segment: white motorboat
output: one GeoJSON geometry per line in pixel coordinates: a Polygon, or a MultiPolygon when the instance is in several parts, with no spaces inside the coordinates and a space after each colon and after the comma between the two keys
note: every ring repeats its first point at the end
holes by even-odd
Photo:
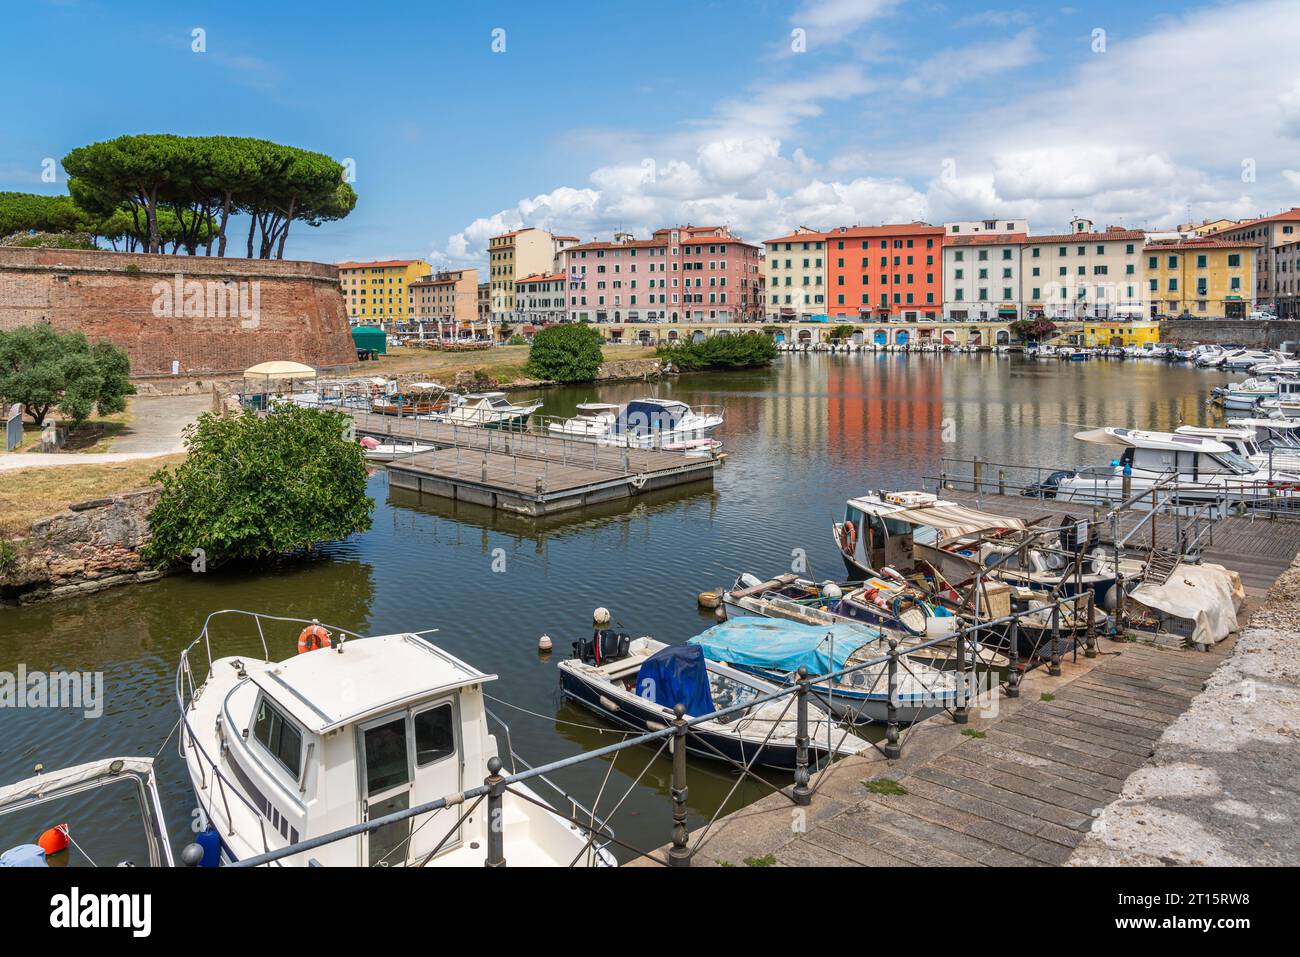
{"type": "Polygon", "coordinates": [[[1257,441],[1256,430],[1252,428],[1218,428],[1183,425],[1176,428],[1175,434],[1196,436],[1215,440],[1226,445],[1235,453],[1259,469],[1268,473],[1276,480],[1289,481],[1300,475],[1300,449],[1293,450],[1265,448],[1257,441]]]}
{"type": "Polygon", "coordinates": [[[1227,353],[1222,347],[1216,344],[1209,344],[1196,347],[1188,358],[1198,367],[1203,368],[1217,367],[1222,364],[1227,353]]]}
{"type": "Polygon", "coordinates": [[[541,402],[518,405],[512,404],[502,391],[466,394],[455,407],[445,411],[430,413],[427,417],[439,422],[495,429],[517,428],[525,426],[529,417],[542,406],[541,402]]]}
{"type": "Polygon", "coordinates": [[[1048,499],[1114,504],[1159,484],[1179,503],[1199,505],[1212,502],[1224,505],[1266,500],[1274,493],[1272,476],[1241,457],[1220,441],[1188,435],[1117,428],[1101,428],[1076,433],[1075,438],[1085,442],[1124,449],[1118,458],[1105,465],[1095,465],[1052,473],[1034,492],[1048,499]]]}
{"type": "Polygon", "coordinates": [[[604,403],[582,403],[577,408],[577,415],[562,422],[553,422],[547,428],[551,434],[574,438],[599,444],[638,448],[690,448],[683,444],[708,439],[723,422],[722,411],[704,407],[693,409],[683,401],[643,397],[621,406],[604,403]]]}
{"type": "Polygon", "coordinates": [[[410,441],[406,442],[394,441],[370,445],[363,441],[363,455],[368,461],[377,462],[389,462],[418,453],[431,451],[435,450],[436,446],[410,441]]]}
{"type": "Polygon", "coordinates": [[[1261,401],[1277,397],[1279,393],[1279,382],[1274,378],[1263,376],[1255,376],[1239,382],[1233,383],[1213,390],[1213,394],[1226,410],[1251,410],[1261,401]]]}
{"type": "MultiPolygon", "coordinates": [[[[441,649],[420,634],[404,633],[365,637],[315,623],[230,611],[209,616],[199,637],[183,651],[177,674],[181,743],[198,806],[225,862],[253,857],[446,798],[449,804],[430,813],[395,820],[278,860],[281,866],[483,866],[489,826],[487,810],[463,804],[459,794],[483,783],[498,759],[497,741],[490,732],[483,685],[495,679],[441,649]],[[217,616],[235,616],[261,640],[261,661],[256,653],[212,659],[212,631],[217,616]],[[301,625],[296,656],[273,661],[266,643],[278,633],[287,641],[301,625]]],[[[505,861],[517,865],[613,864],[602,842],[559,814],[519,781],[504,793],[501,824],[505,861]]]]}
{"type": "Polygon", "coordinates": [[[1280,354],[1264,350],[1241,349],[1226,353],[1218,366],[1230,371],[1246,371],[1257,365],[1268,363],[1276,363],[1283,358],[1280,354]]]}
{"type": "MultiPolygon", "coordinates": [[[[133,794],[143,826],[145,861],[121,861],[118,866],[173,866],[174,862],[161,802],[153,759],[145,757],[116,757],[93,761],[62,769],[46,771],[39,764],[35,775],[0,788],[0,817],[76,797],[79,801],[75,805],[60,804],[59,813],[64,814],[74,807],[84,810],[87,794],[111,788],[115,791],[129,789],[133,794]]],[[[53,841],[17,844],[0,854],[0,867],[49,866],[46,858],[59,856],[61,866],[69,866],[72,851],[76,850],[91,867],[97,864],[88,852],[98,850],[92,835],[75,837],[71,822],[51,827],[46,833],[53,841]]],[[[119,794],[113,802],[113,830],[119,830],[123,822],[120,801],[128,796],[119,794]]],[[[96,853],[100,863],[107,863],[96,853]]]]}

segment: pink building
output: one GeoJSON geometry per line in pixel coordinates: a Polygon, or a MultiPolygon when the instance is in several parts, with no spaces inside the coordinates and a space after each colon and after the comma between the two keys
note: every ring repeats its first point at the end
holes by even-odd
{"type": "Polygon", "coordinates": [[[761,318],[763,279],[760,248],[735,237],[727,227],[698,227],[687,225],[656,230],[649,240],[638,240],[625,233],[616,234],[612,241],[584,243],[570,246],[559,253],[568,282],[568,317],[570,321],[611,322],[664,321],[668,322],[749,321],[761,318]]]}

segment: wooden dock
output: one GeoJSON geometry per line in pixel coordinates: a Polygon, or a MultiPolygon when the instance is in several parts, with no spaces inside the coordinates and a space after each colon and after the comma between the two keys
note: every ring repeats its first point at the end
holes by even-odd
{"type": "MultiPolygon", "coordinates": [[[[1186,710],[1239,639],[1236,634],[1204,651],[1100,638],[1096,658],[1077,652],[1065,657],[1059,677],[1042,668],[1026,672],[1017,698],[997,696],[992,707],[972,711],[967,725],[940,714],[904,731],[901,757],[889,760],[877,749],[838,763],[814,778],[812,805],[798,808],[786,793],[775,793],[726,815],[690,837],[693,866],[881,866],[1060,865],[1066,863],[1105,807],[1118,798],[1128,777],[1146,764],[1163,732],[1186,710]]],[[[1291,564],[1300,548],[1300,520],[1229,515],[1216,521],[1203,538],[1202,560],[1219,563],[1240,574],[1250,596],[1247,611],[1291,564]]],[[[945,489],[940,497],[992,513],[1027,520],[1101,520],[1106,513],[1087,504],[945,489]]],[[[1169,549],[1178,538],[1174,520],[1160,515],[1152,538],[1147,525],[1138,530],[1133,545],[1169,549]]],[[[1118,515],[1119,536],[1133,530],[1147,513],[1133,510],[1118,515]]],[[[634,864],[658,863],[643,857],[634,864]]]]}
{"type": "MultiPolygon", "coordinates": [[[[1218,519],[1205,536],[1202,555],[1204,561],[1220,564],[1238,573],[1250,594],[1262,594],[1290,565],[1300,548],[1300,519],[1234,516],[1218,519]]],[[[941,498],[994,514],[1027,520],[1048,519],[1058,524],[1067,514],[1076,520],[1093,519],[1106,514],[1106,509],[1086,503],[1059,502],[1015,495],[1002,495],[950,489],[939,492],[941,498]]],[[[1154,539],[1146,527],[1138,532],[1132,544],[1141,547],[1154,543],[1159,549],[1173,548],[1177,530],[1173,518],[1162,516],[1156,521],[1154,539]]],[[[1120,514],[1118,523],[1121,536],[1133,529],[1147,515],[1145,511],[1129,510],[1120,514]]]]}
{"type": "Polygon", "coordinates": [[[1059,678],[1041,669],[1026,674],[1018,699],[998,699],[996,714],[973,713],[965,726],[939,715],[904,732],[902,757],[891,761],[878,752],[841,761],[813,779],[815,791],[810,807],[796,808],[784,794],[773,794],[733,813],[691,836],[692,866],[741,866],[746,863],[781,866],[1043,866],[1064,864],[1105,806],[1118,797],[1126,779],[1144,764],[1165,728],[1187,707],[1235,643],[1234,637],[1205,652],[1175,651],[1144,644],[1100,640],[1098,658],[1066,657],[1059,678]]]}
{"type": "Polygon", "coordinates": [[[432,446],[432,450],[415,452],[386,463],[393,486],[524,515],[540,516],[636,496],[651,491],[697,482],[711,482],[718,459],[712,456],[689,456],[681,452],[613,447],[529,431],[505,431],[354,411],[357,433],[401,444],[432,446]]]}

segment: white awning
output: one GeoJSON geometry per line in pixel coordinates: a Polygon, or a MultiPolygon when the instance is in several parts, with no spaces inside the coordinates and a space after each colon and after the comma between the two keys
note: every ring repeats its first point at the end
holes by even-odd
{"type": "Polygon", "coordinates": [[[1021,530],[1027,527],[1022,520],[979,511],[955,504],[942,504],[901,510],[882,514],[883,518],[934,528],[943,532],[945,539],[979,532],[1006,529],[1021,530]]]}
{"type": "Polygon", "coordinates": [[[270,361],[261,363],[249,368],[244,371],[244,379],[305,379],[317,377],[318,373],[313,367],[292,361],[270,361]]]}

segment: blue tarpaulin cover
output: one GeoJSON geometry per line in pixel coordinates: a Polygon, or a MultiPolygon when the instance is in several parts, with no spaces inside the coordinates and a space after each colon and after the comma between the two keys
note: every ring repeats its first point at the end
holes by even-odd
{"type": "Polygon", "coordinates": [[[715,710],[710,691],[705,658],[701,648],[689,646],[667,646],[645,661],[637,672],[636,693],[658,704],[671,709],[678,703],[685,705],[687,715],[699,716],[711,713],[715,710]]]}
{"type": "Polygon", "coordinates": [[[846,623],[822,625],[746,616],[730,620],[712,627],[690,640],[689,644],[700,647],[709,659],[734,665],[786,673],[795,672],[801,666],[806,667],[809,675],[824,675],[844,668],[850,655],[860,647],[879,638],[881,634],[878,630],[846,623]]]}
{"type": "Polygon", "coordinates": [[[681,409],[677,406],[664,406],[657,403],[644,401],[633,401],[628,403],[615,424],[615,434],[629,434],[637,436],[644,436],[672,429],[676,427],[681,409]]]}

